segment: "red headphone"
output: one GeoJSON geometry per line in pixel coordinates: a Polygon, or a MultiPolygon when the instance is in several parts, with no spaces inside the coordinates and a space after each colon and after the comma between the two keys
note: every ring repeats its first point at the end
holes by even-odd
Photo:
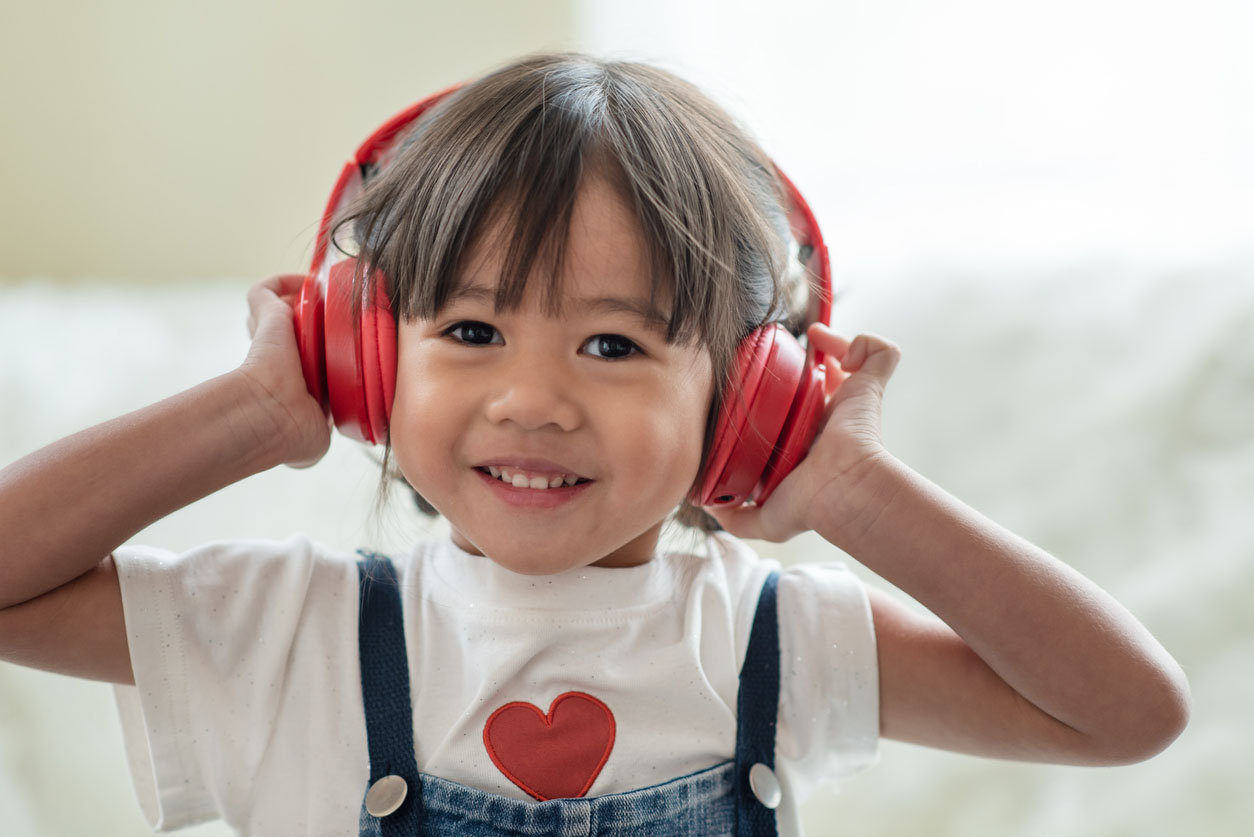
{"type": "MultiPolygon", "coordinates": [[[[328,248],[330,223],[338,211],[363,192],[363,171],[384,169],[394,158],[405,130],[427,110],[462,85],[456,85],[418,102],[375,130],[344,167],[329,200],[321,222],[311,269],[301,288],[295,309],[296,334],[307,388],[330,412],[339,431],[366,444],[380,443],[386,438],[396,379],[396,325],[385,293],[377,293],[362,299],[359,330],[352,326],[352,288],[355,260],[328,248]]],[[[716,426],[704,482],[687,497],[698,506],[738,506],[749,500],[761,505],[790,471],[803,459],[816,433],[824,405],[824,358],[820,351],[807,363],[805,347],[781,325],[775,322],[758,328],[740,343],[734,372],[716,426]]],[[[775,167],[790,196],[789,219],[801,264],[820,279],[819,292],[810,304],[809,321],[829,322],[832,296],[828,253],[812,211],[792,182],[775,167]]]]}

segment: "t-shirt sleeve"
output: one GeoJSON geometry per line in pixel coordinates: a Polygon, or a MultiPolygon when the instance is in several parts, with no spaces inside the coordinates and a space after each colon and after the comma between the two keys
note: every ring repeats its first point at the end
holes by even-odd
{"type": "MultiPolygon", "coordinates": [[[[284,692],[289,690],[295,646],[324,643],[328,650],[343,639],[344,626],[324,609],[316,616],[318,598],[356,574],[354,561],[328,558],[309,540],[297,537],[282,542],[244,541],[211,544],[180,554],[144,547],[121,547],[115,553],[135,686],[117,685],[115,690],[129,766],[142,811],[153,830],[171,830],[217,818],[238,827],[248,808],[255,778],[273,733],[284,692]]],[[[345,601],[347,619],[356,618],[352,601],[345,601]]]]}
{"type": "Polygon", "coordinates": [[[796,565],[782,571],[777,596],[780,627],[781,685],[776,756],[792,762],[795,790],[803,800],[821,782],[844,778],[874,764],[878,756],[879,724],[879,690],[875,636],[868,596],[863,583],[842,564],[796,565]]]}

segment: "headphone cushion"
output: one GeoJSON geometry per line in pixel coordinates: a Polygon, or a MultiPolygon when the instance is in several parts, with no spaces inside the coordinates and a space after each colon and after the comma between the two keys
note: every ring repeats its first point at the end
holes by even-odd
{"type": "Polygon", "coordinates": [[[806,353],[797,340],[780,325],[772,324],[758,329],[743,340],[738,350],[736,370],[729,382],[722,411],[717,421],[705,477],[694,501],[703,506],[737,506],[754,497],[768,463],[776,452],[777,443],[789,417],[806,365],[806,353]]]}
{"type": "Polygon", "coordinates": [[[309,392],[319,403],[325,412],[328,408],[325,361],[325,338],[324,327],[325,305],[315,274],[307,275],[300,289],[294,308],[294,324],[296,339],[302,367],[303,376],[309,392]]]}
{"type": "MultiPolygon", "coordinates": [[[[742,407],[740,400],[746,391],[756,391],[765,364],[764,360],[769,348],[762,348],[768,337],[766,329],[758,329],[743,339],[738,347],[735,366],[724,389],[722,408],[717,418],[705,469],[705,476],[701,485],[695,489],[689,499],[695,504],[702,506],[716,505],[715,498],[727,495],[721,489],[721,479],[734,450],[748,414],[742,407]]],[[[730,497],[725,502],[732,502],[730,497]]]]}
{"type": "Polygon", "coordinates": [[[381,444],[387,437],[396,379],[396,325],[386,292],[386,282],[381,272],[375,271],[371,278],[373,289],[372,300],[363,300],[360,327],[360,351],[362,374],[360,382],[371,442],[381,444]]]}
{"type": "Polygon", "coordinates": [[[825,370],[823,365],[810,364],[806,369],[784,426],[781,430],[775,452],[766,465],[761,483],[750,499],[759,505],[763,504],[779,484],[805,457],[819,429],[826,403],[824,387],[825,383],[825,370]]]}
{"type": "Polygon", "coordinates": [[[352,318],[352,281],[356,263],[352,258],[333,264],[329,270],[325,301],[325,350],[328,397],[334,422],[342,432],[359,441],[372,444],[369,415],[363,384],[361,348],[352,318]]]}

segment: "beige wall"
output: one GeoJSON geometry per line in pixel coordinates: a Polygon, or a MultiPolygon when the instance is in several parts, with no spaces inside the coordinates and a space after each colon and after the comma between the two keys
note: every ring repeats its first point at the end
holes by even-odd
{"type": "Polygon", "coordinates": [[[572,47],[572,0],[474,0],[470,2],[335,0],[195,3],[178,0],[125,0],[121,2],[5,0],[0,19],[0,281],[26,278],[180,280],[250,278],[306,268],[317,221],[341,165],[360,141],[385,118],[426,94],[532,50],[572,47]]]}

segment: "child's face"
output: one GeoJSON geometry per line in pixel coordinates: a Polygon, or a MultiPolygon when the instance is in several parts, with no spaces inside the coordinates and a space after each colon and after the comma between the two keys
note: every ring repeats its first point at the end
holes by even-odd
{"type": "Polygon", "coordinates": [[[699,468],[705,424],[713,392],[712,367],[705,347],[670,345],[633,312],[580,304],[583,300],[623,299],[647,309],[651,284],[646,243],[631,210],[601,177],[588,177],[578,195],[572,217],[563,279],[564,307],[559,317],[548,317],[539,301],[545,277],[533,279],[518,310],[496,314],[492,298],[504,256],[487,235],[484,247],[472,251],[458,289],[435,318],[402,322],[398,329],[398,377],[389,433],[396,461],[412,486],[451,522],[456,545],[520,573],[547,574],[585,565],[631,566],[650,559],[663,521],[689,491],[699,468]],[[492,478],[488,468],[521,464],[523,478],[555,480],[560,472],[588,479],[587,483],[548,489],[516,487],[492,478]]]}

